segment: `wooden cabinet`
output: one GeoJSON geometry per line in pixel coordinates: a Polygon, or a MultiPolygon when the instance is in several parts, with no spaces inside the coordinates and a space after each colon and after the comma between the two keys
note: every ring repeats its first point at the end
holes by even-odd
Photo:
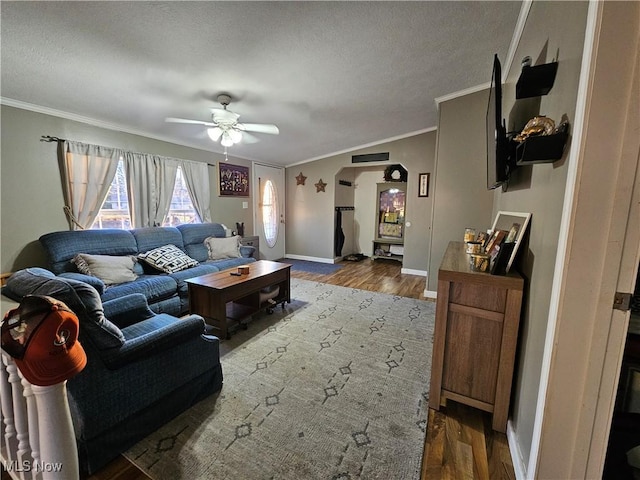
{"type": "Polygon", "coordinates": [[[403,258],[404,230],[405,213],[406,183],[400,182],[388,182],[377,184],[377,197],[376,218],[375,222],[376,228],[373,244],[373,254],[372,259],[381,258],[393,259],[402,262],[403,258]]]}
{"type": "Polygon", "coordinates": [[[492,428],[505,433],[507,422],[517,341],[524,281],[520,275],[513,271],[504,276],[472,271],[463,242],[451,242],[447,249],[438,273],[438,285],[430,393],[430,407],[438,410],[449,399],[487,411],[492,413],[492,428]]]}

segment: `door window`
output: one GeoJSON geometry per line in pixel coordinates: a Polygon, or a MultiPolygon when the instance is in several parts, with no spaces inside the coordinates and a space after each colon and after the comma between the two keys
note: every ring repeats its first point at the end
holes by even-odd
{"type": "Polygon", "coordinates": [[[277,195],[275,187],[271,180],[267,180],[264,187],[262,199],[262,220],[264,231],[264,236],[269,247],[273,248],[276,244],[278,233],[278,218],[277,195]]]}

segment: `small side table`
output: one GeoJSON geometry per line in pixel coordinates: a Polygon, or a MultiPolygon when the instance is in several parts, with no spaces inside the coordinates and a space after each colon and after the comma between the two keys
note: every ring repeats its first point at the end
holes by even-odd
{"type": "Polygon", "coordinates": [[[251,246],[255,247],[254,257],[257,261],[258,260],[260,259],[259,250],[259,236],[243,236],[240,240],[241,245],[246,246],[251,246]]]}

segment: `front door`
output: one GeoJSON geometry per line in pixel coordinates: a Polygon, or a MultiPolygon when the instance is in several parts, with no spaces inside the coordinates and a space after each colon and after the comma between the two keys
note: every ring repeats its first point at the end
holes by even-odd
{"type": "Polygon", "coordinates": [[[285,247],[284,243],[285,235],[285,185],[284,168],[254,163],[253,167],[254,177],[253,184],[258,187],[254,199],[254,223],[255,235],[259,236],[260,258],[268,260],[277,260],[283,258],[285,254],[285,247]]]}

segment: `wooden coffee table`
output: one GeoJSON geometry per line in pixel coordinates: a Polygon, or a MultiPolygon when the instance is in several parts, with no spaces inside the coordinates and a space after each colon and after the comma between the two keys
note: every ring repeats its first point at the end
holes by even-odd
{"type": "Polygon", "coordinates": [[[187,279],[190,313],[200,315],[205,319],[206,323],[218,330],[220,338],[230,338],[229,325],[237,324],[262,308],[271,309],[273,305],[280,303],[284,308],[284,303],[290,303],[290,271],[291,265],[267,260],[261,260],[248,264],[249,273],[238,276],[230,275],[238,271],[237,267],[193,278],[187,279]],[[276,286],[280,289],[276,297],[269,300],[264,300],[265,295],[260,293],[265,289],[276,286]]]}

